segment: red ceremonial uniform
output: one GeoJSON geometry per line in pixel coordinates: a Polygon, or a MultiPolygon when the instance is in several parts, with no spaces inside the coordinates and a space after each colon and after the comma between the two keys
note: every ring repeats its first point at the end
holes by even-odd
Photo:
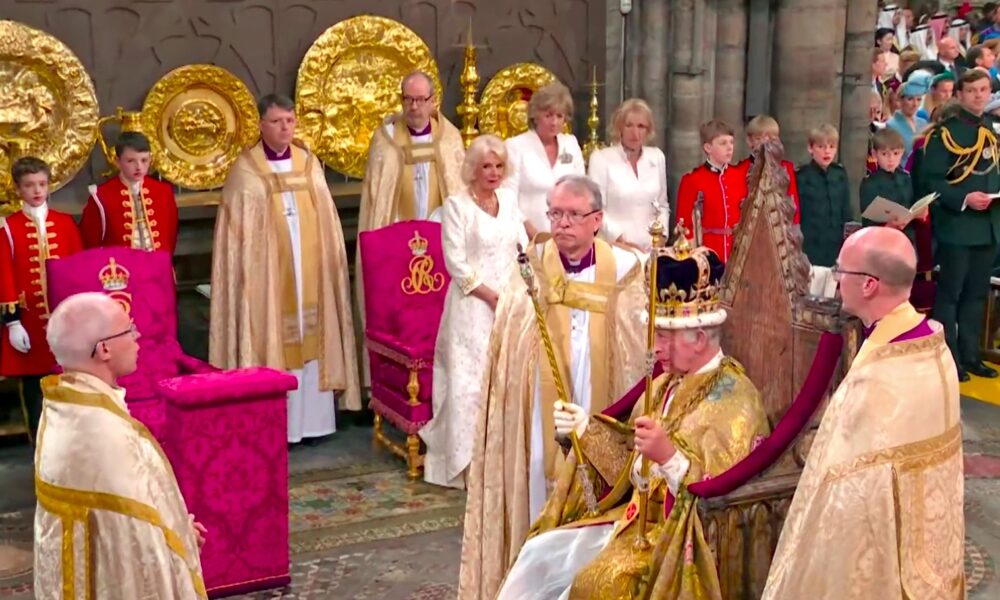
{"type": "Polygon", "coordinates": [[[0,309],[6,322],[18,319],[28,333],[31,349],[27,354],[17,351],[11,344],[5,327],[0,342],[0,375],[14,377],[50,374],[56,365],[46,341],[46,327],[49,311],[46,295],[45,259],[63,258],[80,251],[82,246],[76,223],[70,215],[49,209],[45,220],[46,240],[40,243],[38,225],[22,211],[7,217],[0,231],[0,309]]]}
{"type": "Polygon", "coordinates": [[[115,177],[96,187],[91,187],[91,195],[84,208],[80,224],[83,243],[86,248],[106,246],[121,246],[151,250],[163,250],[173,254],[176,246],[178,226],[178,211],[171,186],[146,176],[140,186],[142,206],[137,210],[128,187],[120,177],[115,177]],[[141,242],[140,228],[149,231],[149,243],[145,246],[141,242]]]}
{"type": "MultiPolygon", "coordinates": [[[[800,202],[795,173],[795,167],[793,163],[786,160],[782,160],[782,165],[785,169],[788,175],[789,181],[787,192],[793,199],[796,209],[793,224],[800,224],[800,202]]],[[[749,177],[749,173],[754,161],[751,156],[738,163],[735,168],[742,171],[745,179],[749,177]]]]}
{"type": "Polygon", "coordinates": [[[689,237],[693,237],[693,210],[699,192],[703,193],[702,217],[701,221],[703,245],[713,250],[723,262],[727,262],[732,252],[733,233],[740,218],[740,207],[747,194],[746,176],[742,172],[728,164],[721,170],[706,161],[682,177],[679,186],[677,204],[677,220],[682,219],[689,233],[689,237]]]}

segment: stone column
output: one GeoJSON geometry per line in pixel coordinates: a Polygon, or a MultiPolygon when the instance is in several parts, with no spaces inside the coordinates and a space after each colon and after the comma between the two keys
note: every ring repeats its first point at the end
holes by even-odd
{"type": "Polygon", "coordinates": [[[714,117],[724,120],[736,128],[739,138],[745,114],[744,105],[748,32],[748,14],[745,0],[718,0],[716,24],[716,51],[714,75],[715,92],[714,105],[714,117]]]}
{"type": "MultiPolygon", "coordinates": [[[[704,45],[706,37],[698,29],[702,21],[704,3],[700,0],[678,0],[674,4],[671,32],[670,115],[669,134],[666,140],[666,150],[668,175],[671,192],[675,191],[681,176],[702,160],[701,142],[699,135],[699,125],[706,117],[704,110],[704,99],[706,88],[704,45]]],[[[675,193],[671,193],[672,205],[674,205],[675,193]]]]}
{"type": "Polygon", "coordinates": [[[878,0],[851,0],[847,8],[842,95],[842,108],[839,126],[840,134],[840,162],[846,167],[850,183],[852,207],[856,216],[860,217],[858,192],[861,180],[865,175],[867,144],[869,134],[870,68],[872,40],[872,24],[877,19],[878,0]]]}
{"type": "MultiPolygon", "coordinates": [[[[810,129],[822,123],[839,123],[841,111],[841,79],[844,62],[844,32],[848,0],[781,0],[777,6],[772,67],[772,110],[781,127],[786,159],[796,162],[804,161],[807,156],[807,136],[810,129]]],[[[875,18],[867,26],[870,33],[875,18]]],[[[851,0],[865,5],[865,0],[851,0]]]]}
{"type": "Polygon", "coordinates": [[[668,137],[667,118],[669,105],[668,98],[668,77],[670,45],[668,39],[670,13],[667,0],[643,0],[633,5],[641,5],[641,20],[633,20],[631,25],[642,27],[640,44],[633,45],[639,54],[638,68],[633,71],[638,77],[637,86],[633,95],[643,98],[650,106],[657,124],[656,134],[659,145],[663,146],[668,137]]]}

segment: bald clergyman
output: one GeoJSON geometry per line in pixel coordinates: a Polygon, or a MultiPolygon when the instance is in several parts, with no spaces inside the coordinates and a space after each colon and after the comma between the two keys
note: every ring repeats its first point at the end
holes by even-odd
{"type": "Polygon", "coordinates": [[[965,598],[964,565],[963,466],[957,370],[945,341],[942,325],[917,313],[908,300],[916,268],[914,249],[904,234],[891,228],[865,228],[846,239],[833,270],[839,281],[844,310],[861,319],[866,337],[843,382],[830,400],[785,521],[763,596],[764,600],[871,598],[919,598],[956,599],[965,598]]]}

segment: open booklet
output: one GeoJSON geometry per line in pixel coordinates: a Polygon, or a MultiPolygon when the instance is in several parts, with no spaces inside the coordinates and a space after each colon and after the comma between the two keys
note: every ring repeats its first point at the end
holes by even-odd
{"type": "Polygon", "coordinates": [[[896,220],[906,225],[927,208],[940,196],[935,192],[923,197],[914,203],[912,207],[908,208],[878,195],[862,214],[863,218],[879,223],[888,223],[896,220]]]}

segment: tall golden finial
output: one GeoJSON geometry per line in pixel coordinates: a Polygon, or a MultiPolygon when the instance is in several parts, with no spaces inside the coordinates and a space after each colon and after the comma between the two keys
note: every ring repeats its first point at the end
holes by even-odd
{"type": "Polygon", "coordinates": [[[466,148],[470,147],[472,140],[480,133],[476,127],[479,110],[476,100],[476,94],[480,80],[476,65],[476,48],[473,43],[472,34],[472,20],[470,16],[465,47],[463,70],[459,80],[461,85],[462,93],[462,100],[456,110],[462,121],[461,135],[466,148]]]}
{"type": "Polygon", "coordinates": [[[592,79],[590,85],[591,95],[589,105],[589,115],[587,121],[589,134],[582,150],[585,161],[589,161],[590,155],[596,150],[602,147],[598,134],[598,128],[600,124],[600,120],[598,112],[599,106],[597,91],[599,85],[597,81],[597,68],[595,64],[592,69],[592,79]]]}

